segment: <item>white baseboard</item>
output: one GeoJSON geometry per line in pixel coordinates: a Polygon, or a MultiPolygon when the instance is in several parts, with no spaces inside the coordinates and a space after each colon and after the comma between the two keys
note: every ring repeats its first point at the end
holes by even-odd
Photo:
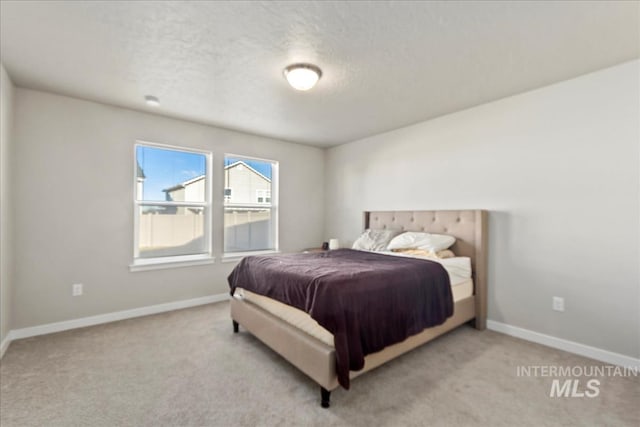
{"type": "Polygon", "coordinates": [[[3,342],[4,349],[4,341],[8,341],[25,338],[57,332],[101,324],[121,320],[155,314],[170,311],[191,307],[223,301],[229,299],[229,294],[219,294],[209,296],[138,308],[82,318],[59,322],[24,328],[11,331],[8,336],[3,342]]]}
{"type": "Polygon", "coordinates": [[[526,340],[579,355],[610,364],[625,367],[634,367],[640,370],[640,359],[635,358],[594,347],[536,332],[491,320],[487,320],[487,325],[488,329],[508,335],[526,340]]]}
{"type": "MultiPolygon", "coordinates": [[[[198,298],[150,306],[59,322],[14,330],[10,331],[0,345],[0,359],[4,355],[12,340],[25,338],[122,320],[208,304],[229,299],[229,295],[225,293],[198,298]]],[[[491,320],[487,320],[488,329],[533,342],[611,364],[626,367],[635,367],[640,370],[640,359],[635,358],[578,343],[491,320]]]]}
{"type": "Polygon", "coordinates": [[[0,359],[3,357],[10,344],[12,339],[13,339],[12,335],[12,331],[9,331],[6,337],[0,343],[0,359]]]}

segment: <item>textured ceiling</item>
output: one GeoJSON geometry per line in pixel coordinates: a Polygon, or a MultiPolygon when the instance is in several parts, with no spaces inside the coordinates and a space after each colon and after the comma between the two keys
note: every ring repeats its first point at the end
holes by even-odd
{"type": "Polygon", "coordinates": [[[318,146],[330,146],[372,135],[553,83],[640,57],[639,2],[276,2],[10,2],[0,2],[1,60],[15,84],[33,88],[318,146]],[[289,88],[281,73],[284,67],[295,62],[311,62],[321,67],[324,74],[317,87],[308,92],[297,92],[289,88]],[[154,110],[143,103],[147,93],[159,97],[162,105],[154,110]]]}

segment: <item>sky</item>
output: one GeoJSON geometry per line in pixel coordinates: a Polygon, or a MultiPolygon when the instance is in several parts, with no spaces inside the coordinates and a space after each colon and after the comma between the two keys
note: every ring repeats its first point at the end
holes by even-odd
{"type": "MultiPolygon", "coordinates": [[[[202,154],[179,151],[146,146],[136,146],[136,158],[145,175],[143,200],[152,201],[165,201],[165,193],[161,191],[193,178],[204,174],[206,169],[206,156],[202,154]]],[[[272,175],[270,162],[266,162],[228,157],[225,161],[225,166],[235,162],[241,160],[268,178],[272,175]]]]}

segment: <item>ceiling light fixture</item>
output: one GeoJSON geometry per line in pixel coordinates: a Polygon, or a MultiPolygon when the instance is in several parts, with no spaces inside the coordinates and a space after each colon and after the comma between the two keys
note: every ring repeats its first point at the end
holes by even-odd
{"type": "Polygon", "coordinates": [[[322,72],[319,67],[311,64],[302,63],[298,63],[287,66],[284,70],[284,75],[290,85],[296,90],[305,91],[314,87],[322,75],[322,72]]]}
{"type": "Polygon", "coordinates": [[[147,105],[154,107],[158,107],[160,104],[159,99],[156,97],[154,96],[149,95],[145,96],[145,101],[147,105]]]}

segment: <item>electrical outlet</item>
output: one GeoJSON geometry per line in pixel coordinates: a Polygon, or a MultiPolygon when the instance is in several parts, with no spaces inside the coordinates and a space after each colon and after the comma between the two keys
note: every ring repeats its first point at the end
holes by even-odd
{"type": "Polygon", "coordinates": [[[79,283],[72,285],[72,296],[79,296],[83,295],[83,284],[79,283]]]}
{"type": "Polygon", "coordinates": [[[557,311],[564,312],[565,310],[564,298],[560,297],[556,297],[554,296],[552,300],[552,306],[553,310],[557,311]]]}

